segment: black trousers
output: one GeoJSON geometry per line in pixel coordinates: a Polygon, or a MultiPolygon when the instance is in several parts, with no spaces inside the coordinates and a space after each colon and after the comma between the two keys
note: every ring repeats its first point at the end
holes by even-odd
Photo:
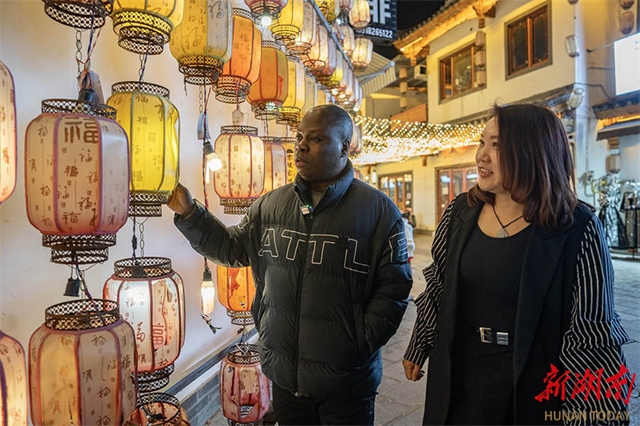
{"type": "Polygon", "coordinates": [[[343,397],[318,399],[310,397],[297,397],[272,382],[273,406],[277,422],[281,426],[316,425],[363,425],[372,426],[374,421],[374,409],[376,392],[360,397],[343,397]]]}

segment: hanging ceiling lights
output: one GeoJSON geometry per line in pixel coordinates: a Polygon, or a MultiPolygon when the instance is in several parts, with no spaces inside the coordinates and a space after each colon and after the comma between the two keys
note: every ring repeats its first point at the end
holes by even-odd
{"type": "Polygon", "coordinates": [[[317,24],[317,36],[315,42],[308,51],[307,55],[302,57],[303,63],[309,70],[311,72],[317,75],[326,67],[329,56],[329,52],[330,46],[328,30],[321,24],[317,24]]]}
{"type": "Polygon", "coordinates": [[[371,15],[370,6],[368,0],[353,0],[352,7],[349,12],[349,21],[351,25],[354,29],[360,29],[364,28],[368,26],[371,20],[371,15]]]}
{"type": "Polygon", "coordinates": [[[13,78],[7,67],[0,60],[0,110],[2,114],[0,121],[0,204],[8,198],[13,192],[15,188],[17,169],[17,153],[16,120],[15,91],[13,78]]]}
{"type": "Polygon", "coordinates": [[[358,37],[355,41],[355,46],[351,56],[351,61],[354,69],[361,70],[366,69],[370,63],[372,58],[373,48],[373,42],[369,38],[363,37],[358,37]]]}
{"type": "Polygon", "coordinates": [[[277,21],[273,23],[270,27],[274,39],[284,44],[290,43],[297,37],[301,30],[304,20],[304,0],[289,0],[286,6],[282,10],[281,14],[277,21]]]}
{"type": "Polygon", "coordinates": [[[316,40],[317,34],[316,13],[312,3],[304,1],[303,7],[303,23],[300,32],[294,40],[286,40],[285,43],[289,54],[298,55],[306,55],[309,50],[316,40]]]}
{"type": "Polygon", "coordinates": [[[305,102],[305,76],[304,67],[297,57],[293,56],[288,56],[288,94],[286,99],[283,104],[280,115],[276,122],[280,124],[285,124],[297,128],[301,118],[300,114],[305,102]]]}
{"type": "Polygon", "coordinates": [[[355,35],[353,30],[348,24],[345,24],[338,26],[342,36],[341,39],[341,43],[343,50],[347,56],[351,59],[355,46],[355,35]]]}
{"type": "Polygon", "coordinates": [[[286,6],[289,0],[245,0],[245,3],[250,9],[260,24],[267,27],[272,24],[273,21],[279,18],[282,8],[286,6]]]}
{"type": "Polygon", "coordinates": [[[281,49],[279,44],[271,41],[263,41],[262,46],[260,73],[257,81],[252,85],[249,93],[247,99],[257,119],[264,120],[274,119],[278,117],[283,103],[286,99],[288,94],[288,63],[286,55],[281,49]]]}

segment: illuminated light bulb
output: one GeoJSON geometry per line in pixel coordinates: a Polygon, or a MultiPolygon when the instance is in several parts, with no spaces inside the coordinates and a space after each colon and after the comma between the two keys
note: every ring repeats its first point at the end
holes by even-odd
{"type": "Polygon", "coordinates": [[[202,308],[202,313],[207,314],[212,314],[215,308],[216,288],[212,280],[212,275],[210,270],[207,266],[203,273],[203,278],[201,286],[202,308]]]}
{"type": "Polygon", "coordinates": [[[271,25],[272,23],[272,18],[269,16],[262,16],[260,21],[262,26],[266,26],[267,27],[271,25]]]}
{"type": "Polygon", "coordinates": [[[221,160],[217,154],[215,153],[211,144],[208,140],[203,143],[203,147],[205,155],[207,167],[211,172],[216,171],[222,168],[222,164],[221,160]]]}

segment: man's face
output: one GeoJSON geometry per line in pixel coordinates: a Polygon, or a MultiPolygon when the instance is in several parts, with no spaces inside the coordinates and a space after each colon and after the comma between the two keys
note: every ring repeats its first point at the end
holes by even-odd
{"type": "Polygon", "coordinates": [[[323,119],[323,114],[316,111],[311,111],[304,116],[298,129],[294,157],[296,166],[301,177],[311,184],[312,189],[316,191],[323,191],[329,184],[333,182],[344,168],[346,164],[349,140],[344,137],[342,128],[323,119]]]}

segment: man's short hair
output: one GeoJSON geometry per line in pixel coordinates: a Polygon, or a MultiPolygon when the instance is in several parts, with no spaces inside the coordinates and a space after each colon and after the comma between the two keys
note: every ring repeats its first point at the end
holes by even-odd
{"type": "Polygon", "coordinates": [[[316,111],[326,120],[329,125],[334,125],[340,128],[342,132],[340,136],[342,141],[346,139],[351,140],[353,133],[353,124],[350,115],[345,110],[338,106],[330,104],[313,107],[315,108],[311,109],[316,111]]]}

